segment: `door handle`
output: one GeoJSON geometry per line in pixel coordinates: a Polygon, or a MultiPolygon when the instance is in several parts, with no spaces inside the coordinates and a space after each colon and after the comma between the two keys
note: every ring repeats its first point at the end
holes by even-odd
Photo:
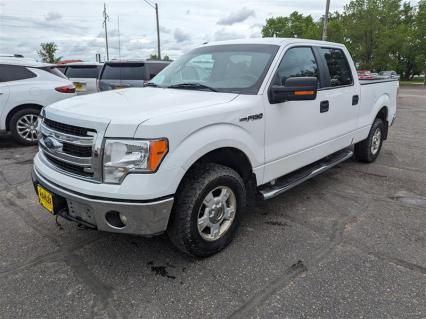
{"type": "Polygon", "coordinates": [[[359,102],[359,95],[354,95],[352,98],[352,105],[357,105],[359,102]]]}
{"type": "Polygon", "coordinates": [[[323,101],[321,101],[320,104],[320,113],[323,113],[328,112],[329,108],[329,101],[327,100],[323,101]]]}

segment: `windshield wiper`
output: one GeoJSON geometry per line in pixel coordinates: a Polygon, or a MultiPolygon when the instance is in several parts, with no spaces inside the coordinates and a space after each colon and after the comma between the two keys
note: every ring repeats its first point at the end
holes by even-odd
{"type": "Polygon", "coordinates": [[[173,85],[167,87],[170,88],[175,88],[179,89],[180,88],[184,89],[188,89],[201,90],[199,89],[209,90],[214,92],[218,92],[219,91],[215,89],[206,85],[199,83],[180,83],[173,85]]]}
{"type": "Polygon", "coordinates": [[[155,87],[160,87],[158,85],[153,82],[148,82],[144,84],[146,85],[144,86],[155,87]]]}

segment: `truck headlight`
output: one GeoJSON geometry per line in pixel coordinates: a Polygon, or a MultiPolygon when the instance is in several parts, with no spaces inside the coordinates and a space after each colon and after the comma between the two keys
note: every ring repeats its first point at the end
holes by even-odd
{"type": "Polygon", "coordinates": [[[148,140],[123,140],[107,139],[105,144],[104,155],[104,182],[107,183],[120,184],[129,173],[151,173],[157,170],[168,150],[168,142],[166,139],[148,140]]]}

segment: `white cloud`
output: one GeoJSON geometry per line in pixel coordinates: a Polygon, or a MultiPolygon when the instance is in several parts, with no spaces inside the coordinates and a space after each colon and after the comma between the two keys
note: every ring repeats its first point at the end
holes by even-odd
{"type": "MultiPolygon", "coordinates": [[[[104,0],[76,0],[72,1],[60,0],[0,0],[0,52],[19,53],[32,58],[38,58],[37,51],[41,42],[55,42],[58,46],[57,55],[69,59],[95,60],[96,53],[106,56],[104,32],[102,25],[102,15],[104,0]]],[[[251,1],[249,6],[246,0],[187,0],[183,1],[157,0],[159,5],[162,53],[175,59],[185,52],[207,41],[254,37],[260,36],[261,28],[270,16],[287,15],[296,10],[305,14],[310,14],[315,18],[320,18],[324,11],[325,1],[313,0],[288,0],[284,1],[272,0],[263,0],[251,1]]],[[[157,42],[155,12],[141,0],[107,0],[107,9],[110,19],[108,23],[110,58],[118,58],[118,15],[120,18],[121,58],[145,58],[156,51],[157,42]]],[[[330,11],[340,10],[350,0],[332,0],[330,11]]]]}
{"type": "Polygon", "coordinates": [[[53,21],[58,20],[62,18],[62,15],[60,13],[56,12],[48,12],[45,17],[45,20],[48,21],[53,21]]]}
{"type": "Polygon", "coordinates": [[[221,19],[216,23],[219,25],[231,25],[242,22],[246,20],[250,17],[255,17],[255,12],[254,10],[244,7],[239,10],[228,15],[228,16],[221,19]]]}
{"type": "Polygon", "coordinates": [[[189,41],[191,40],[191,36],[190,34],[185,32],[181,29],[180,28],[176,28],[174,32],[174,37],[176,41],[176,42],[180,43],[189,41]]]}

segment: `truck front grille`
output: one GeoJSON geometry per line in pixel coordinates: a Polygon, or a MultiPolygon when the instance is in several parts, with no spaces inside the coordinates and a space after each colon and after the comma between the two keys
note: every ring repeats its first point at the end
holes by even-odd
{"type": "Polygon", "coordinates": [[[83,167],[82,167],[62,161],[51,156],[45,153],[45,157],[49,160],[48,161],[52,163],[63,170],[67,171],[71,173],[87,177],[93,177],[93,172],[85,172],[83,167]]]}
{"type": "Polygon", "coordinates": [[[63,152],[67,154],[79,157],[91,157],[92,155],[92,146],[81,146],[67,143],[63,143],[63,152]]]}
{"type": "Polygon", "coordinates": [[[52,168],[71,176],[95,182],[101,182],[102,177],[101,162],[99,149],[102,142],[102,136],[99,136],[96,130],[89,128],[76,126],[58,122],[44,118],[40,125],[40,130],[41,136],[39,142],[39,147],[43,160],[52,168]]]}
{"type": "Polygon", "coordinates": [[[46,119],[44,119],[43,123],[48,127],[58,132],[59,132],[76,136],[88,136],[88,133],[91,132],[96,133],[96,131],[95,130],[71,125],[57,122],[52,120],[46,119]]]}

